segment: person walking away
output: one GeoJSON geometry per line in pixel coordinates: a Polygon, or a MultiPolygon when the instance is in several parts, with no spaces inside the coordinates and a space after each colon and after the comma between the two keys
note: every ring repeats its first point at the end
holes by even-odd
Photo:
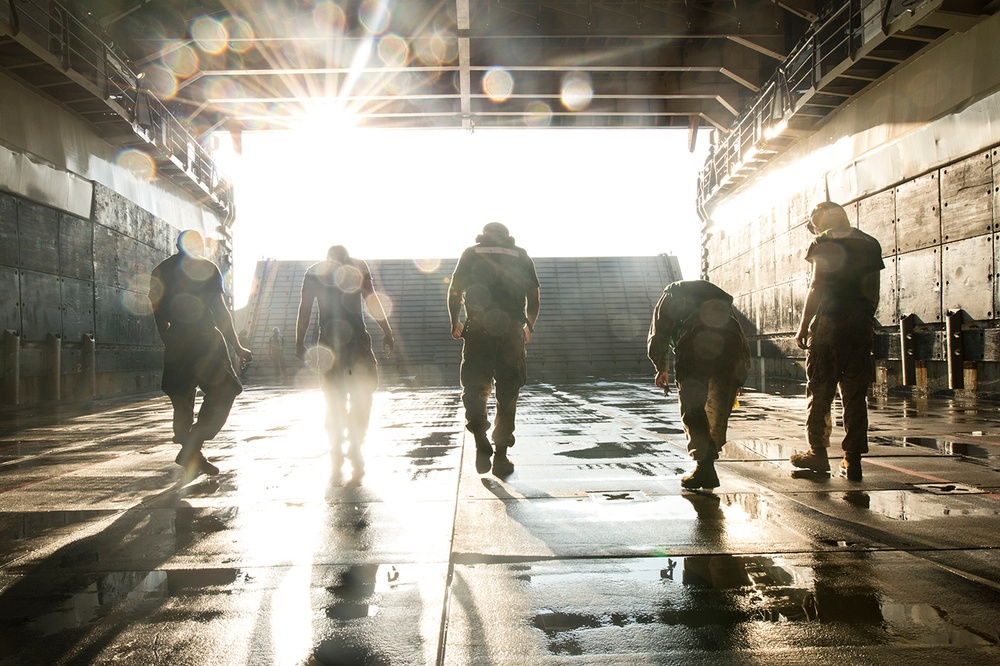
{"type": "Polygon", "coordinates": [[[839,386],[841,394],[845,435],[841,445],[845,455],[840,464],[840,473],[851,481],[862,481],[861,457],[868,452],[867,430],[868,426],[867,394],[873,378],[874,315],[878,307],[880,271],[884,268],[881,246],[875,238],[851,226],[846,211],[835,202],[822,202],[814,208],[807,222],[808,228],[815,236],[806,253],[806,260],[812,264],[812,276],[796,338],[797,347],[806,350],[807,398],[806,436],[809,449],[806,453],[793,453],[789,459],[793,466],[819,473],[829,473],[828,449],[832,432],[831,407],[839,386]]]}
{"type": "Polygon", "coordinates": [[[268,349],[274,372],[276,378],[280,380],[284,378],[285,374],[284,349],[284,340],[279,327],[273,327],[271,335],[268,340],[268,349]]]}
{"type": "Polygon", "coordinates": [[[352,481],[358,482],[364,474],[364,462],[361,450],[369,425],[374,393],[378,384],[377,364],[363,314],[365,306],[383,331],[382,349],[390,357],[396,344],[384,307],[375,289],[370,268],[365,261],[350,257],[346,247],[336,245],[329,248],[327,259],[308,268],[303,279],[295,333],[296,357],[304,362],[306,354],[305,340],[315,302],[319,310],[319,343],[317,356],[320,367],[322,387],[327,403],[326,426],[331,447],[332,481],[339,483],[344,454],[343,445],[348,442],[347,455],[352,465],[352,481]]]}
{"type": "Polygon", "coordinates": [[[491,470],[490,458],[495,453],[491,469],[495,475],[503,478],[514,471],[507,451],[514,445],[515,416],[519,392],[526,382],[525,345],[530,342],[540,308],[540,286],[533,262],[525,250],[516,245],[505,225],[491,221],[476,238],[476,244],[464,250],[451,277],[448,299],[452,338],[463,341],[460,377],[467,430],[473,434],[476,448],[476,467],[479,474],[491,470]],[[487,434],[489,428],[488,403],[495,382],[496,408],[491,441],[487,434]],[[467,313],[464,323],[459,319],[463,304],[467,313]]]}
{"type": "Polygon", "coordinates": [[[653,383],[667,393],[669,389],[668,355],[674,352],[674,368],[682,423],[687,439],[687,451],[696,462],[695,471],[681,478],[681,486],[686,489],[715,488],[720,485],[714,463],[727,440],[728,421],[739,392],[749,373],[749,345],[732,308],[733,297],[717,286],[705,280],[675,281],[666,287],[654,310],[647,341],[647,353],[656,371],[653,383]]]}
{"type": "Polygon", "coordinates": [[[186,230],[179,235],[177,243],[178,252],[157,265],[151,273],[149,294],[156,326],[165,348],[161,388],[171,401],[173,409],[173,441],[182,447],[175,460],[184,470],[184,477],[189,481],[200,473],[215,475],[220,470],[205,458],[202,452],[203,444],[217,435],[227,420],[233,404],[243,387],[234,370],[226,344],[231,345],[242,365],[252,361],[253,355],[238,339],[231,314],[225,303],[222,274],[214,263],[204,257],[204,239],[198,231],[186,230]],[[199,387],[205,395],[195,421],[194,412],[196,393],[199,387]]]}

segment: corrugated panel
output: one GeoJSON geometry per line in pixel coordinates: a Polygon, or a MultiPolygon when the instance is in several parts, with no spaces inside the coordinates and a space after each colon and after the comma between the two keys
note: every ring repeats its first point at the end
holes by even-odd
{"type": "MultiPolygon", "coordinates": [[[[543,258],[534,260],[541,284],[541,314],[528,350],[529,373],[534,381],[551,381],[569,376],[618,376],[649,370],[644,347],[653,307],[665,285],[679,278],[673,258],[662,256],[614,258],[543,258]]],[[[452,259],[430,266],[407,260],[369,261],[377,288],[390,312],[390,321],[396,337],[396,351],[390,360],[380,355],[381,334],[373,320],[368,322],[382,368],[400,375],[418,375],[418,381],[456,383],[462,345],[451,337],[447,305],[447,288],[456,260],[452,259]],[[454,368],[448,372],[430,372],[431,367],[443,365],[454,368]]],[[[265,341],[274,325],[281,329],[291,350],[302,275],[310,262],[275,261],[270,263],[269,274],[260,287],[253,351],[265,349],[265,341]]],[[[315,330],[310,330],[306,340],[315,340],[315,330]]]]}

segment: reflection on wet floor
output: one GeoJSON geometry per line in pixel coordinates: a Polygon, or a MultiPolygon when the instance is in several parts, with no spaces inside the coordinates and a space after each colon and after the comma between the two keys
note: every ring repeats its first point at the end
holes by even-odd
{"type": "Polygon", "coordinates": [[[786,651],[767,663],[799,663],[800,650],[847,650],[855,661],[831,651],[812,663],[892,663],[871,651],[922,645],[994,649],[1000,642],[993,627],[1000,599],[987,582],[996,568],[986,537],[958,540],[996,522],[1000,505],[989,491],[996,445],[988,436],[990,411],[964,409],[955,404],[883,403],[872,422],[880,462],[860,487],[838,480],[809,484],[788,478],[786,452],[802,440],[802,399],[743,395],[720,466],[723,485],[715,492],[681,492],[678,478],[691,469],[674,396],[662,397],[645,377],[641,383],[601,382],[579,387],[527,386],[520,404],[515,473],[505,479],[475,473],[456,390],[393,388],[377,393],[373,427],[364,449],[366,475],[354,481],[331,474],[319,392],[249,390],[241,399],[224,434],[206,448],[222,474],[178,485],[164,400],[123,408],[106,415],[65,414],[48,423],[37,413],[0,444],[0,663],[425,664],[528,664],[566,661],[579,654],[582,663],[765,663],[762,655],[786,651]],[[948,566],[930,565],[909,551],[929,543],[944,545],[932,554],[948,566]],[[976,561],[978,576],[957,576],[965,561],[976,561]],[[968,483],[962,466],[979,471],[979,485],[968,483]],[[892,485],[879,484],[879,472],[895,474],[892,485]],[[907,477],[907,459],[923,466],[907,477]]]}
{"type": "MultiPolygon", "coordinates": [[[[669,642],[683,650],[721,652],[765,649],[768,641],[797,648],[900,645],[912,644],[962,646],[997,645],[997,637],[960,625],[941,608],[928,603],[912,603],[891,598],[874,570],[873,555],[851,554],[804,556],[736,556],[723,554],[650,560],[613,568],[621,589],[611,591],[608,573],[599,565],[582,565],[575,574],[593,585],[590,593],[608,602],[595,612],[587,612],[596,605],[577,598],[562,606],[541,606],[534,611],[531,624],[545,634],[548,651],[555,655],[576,655],[596,653],[610,645],[628,646],[626,635],[639,631],[649,636],[649,627],[659,627],[653,645],[669,642]]],[[[522,567],[515,577],[538,589],[534,598],[552,598],[548,588],[570,573],[554,566],[522,567]]]]}
{"type": "Polygon", "coordinates": [[[993,445],[992,450],[986,445],[982,445],[940,437],[897,437],[873,436],[869,438],[871,444],[905,448],[914,447],[929,449],[945,455],[950,455],[981,459],[986,459],[992,456],[1000,456],[1000,447],[993,445]]]}

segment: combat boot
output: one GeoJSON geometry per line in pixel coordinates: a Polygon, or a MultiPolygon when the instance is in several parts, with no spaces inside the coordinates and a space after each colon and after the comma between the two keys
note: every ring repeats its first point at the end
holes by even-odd
{"type": "Polygon", "coordinates": [[[840,463],[840,475],[853,482],[860,482],[863,478],[860,453],[846,453],[840,463]]]}
{"type": "Polygon", "coordinates": [[[491,463],[490,459],[493,454],[493,448],[485,432],[478,431],[473,433],[475,442],[476,452],[476,467],[477,473],[484,474],[490,471],[491,467],[491,463]]]}
{"type": "Polygon", "coordinates": [[[826,448],[815,449],[811,449],[804,453],[793,453],[789,459],[793,466],[798,468],[807,469],[819,473],[830,473],[830,466],[826,448]]]}
{"type": "Polygon", "coordinates": [[[720,483],[717,473],[715,469],[713,460],[698,461],[693,472],[681,478],[681,487],[687,489],[695,490],[701,488],[710,489],[719,487],[720,483]]]}
{"type": "Polygon", "coordinates": [[[514,472],[514,465],[507,455],[507,446],[497,446],[492,466],[492,471],[494,475],[500,478],[505,478],[514,472]]]}

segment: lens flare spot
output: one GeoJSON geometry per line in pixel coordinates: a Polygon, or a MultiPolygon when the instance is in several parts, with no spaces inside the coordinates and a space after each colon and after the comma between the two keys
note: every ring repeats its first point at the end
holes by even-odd
{"type": "Polygon", "coordinates": [[[180,44],[175,42],[161,50],[161,60],[165,67],[171,71],[174,76],[181,78],[188,78],[197,72],[199,61],[198,55],[196,50],[187,44],[180,44]]]}
{"type": "Polygon", "coordinates": [[[134,315],[141,316],[152,315],[152,310],[151,303],[145,293],[129,290],[122,290],[121,295],[121,304],[124,310],[134,315]]]}
{"type": "Polygon", "coordinates": [[[378,53],[380,58],[386,66],[393,67],[397,67],[405,65],[409,59],[409,48],[405,40],[397,34],[389,33],[379,39],[378,48],[378,53]]]}
{"type": "Polygon", "coordinates": [[[333,366],[335,360],[335,356],[332,350],[323,346],[318,346],[307,350],[305,357],[305,361],[308,366],[315,369],[320,372],[324,372],[330,370],[333,366]]]}
{"type": "Polygon", "coordinates": [[[509,99],[513,91],[513,78],[510,73],[505,70],[498,68],[494,68],[487,71],[483,78],[483,89],[485,94],[494,102],[503,102],[509,99]]]}
{"type": "Polygon", "coordinates": [[[342,266],[337,271],[335,275],[335,281],[338,287],[344,292],[351,293],[358,291],[360,289],[363,276],[360,271],[352,266],[342,266]]]}
{"type": "Polygon", "coordinates": [[[130,148],[119,151],[115,159],[117,165],[131,172],[136,178],[145,182],[150,182],[155,178],[156,172],[156,166],[154,160],[149,154],[137,149],[130,148]]]}
{"type": "Polygon", "coordinates": [[[457,42],[452,39],[445,39],[440,35],[436,34],[430,37],[418,40],[414,43],[415,55],[426,66],[441,66],[453,62],[457,57],[457,42]]]}
{"type": "Polygon", "coordinates": [[[343,32],[346,26],[346,14],[340,6],[333,2],[324,1],[316,4],[313,10],[313,20],[316,26],[322,30],[327,31],[343,32]]]}
{"type": "Polygon", "coordinates": [[[191,35],[198,47],[206,53],[215,54],[221,53],[227,48],[229,39],[225,26],[219,21],[207,16],[201,16],[192,22],[190,28],[191,35]]]}
{"type": "Polygon", "coordinates": [[[374,294],[366,298],[366,307],[368,308],[368,312],[373,313],[377,312],[378,303],[381,303],[383,311],[387,317],[391,317],[394,308],[394,304],[390,298],[384,293],[377,296],[374,294]]]}
{"type": "Polygon", "coordinates": [[[561,88],[561,100],[564,107],[571,111],[580,111],[586,109],[589,105],[593,98],[593,89],[590,77],[586,73],[578,72],[566,74],[563,80],[561,88]]]}
{"type": "Polygon", "coordinates": [[[391,16],[390,11],[386,5],[378,0],[365,0],[360,7],[358,11],[359,18],[363,26],[372,34],[380,34],[386,31],[389,25],[391,16]]]}
{"type": "Polygon", "coordinates": [[[142,70],[143,76],[142,80],[145,88],[159,99],[164,100],[173,98],[177,91],[177,82],[173,72],[164,66],[153,64],[148,64],[142,70]]]}
{"type": "Polygon", "coordinates": [[[413,262],[419,271],[425,274],[435,273],[439,270],[442,263],[440,259],[418,259],[413,262]]]}
{"type": "Polygon", "coordinates": [[[551,123],[553,113],[548,104],[540,101],[535,101],[530,103],[526,107],[527,115],[525,119],[525,124],[531,127],[548,127],[551,123]]]}
{"type": "Polygon", "coordinates": [[[253,46],[254,31],[250,23],[242,18],[230,16],[222,20],[222,25],[227,35],[227,44],[229,49],[238,53],[247,53],[253,46]]]}

